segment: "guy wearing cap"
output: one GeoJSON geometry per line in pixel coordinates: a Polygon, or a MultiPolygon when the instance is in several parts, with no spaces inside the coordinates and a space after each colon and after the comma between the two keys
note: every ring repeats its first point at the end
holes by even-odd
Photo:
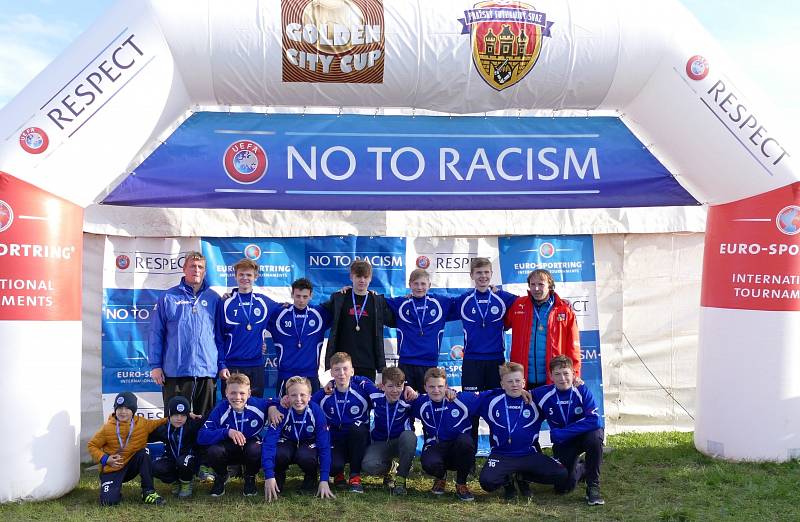
{"type": "Polygon", "coordinates": [[[137,398],[133,393],[124,392],[117,395],[114,401],[114,411],[103,426],[99,429],[87,444],[90,455],[99,464],[100,476],[100,505],[117,505],[122,500],[121,490],[122,484],[131,480],[138,475],[141,477],[142,501],[147,504],[161,505],[166,501],[155,491],[151,470],[151,459],[145,448],[150,433],[166,423],[167,419],[150,420],[135,415],[137,408],[137,398]]]}
{"type": "Polygon", "coordinates": [[[169,422],[158,427],[149,437],[149,442],[163,442],[165,446],[163,455],[152,463],[152,472],[155,477],[168,484],[177,483],[176,493],[179,498],[189,498],[192,494],[192,482],[194,475],[198,472],[199,464],[197,442],[197,434],[203,423],[201,418],[189,418],[189,404],[187,399],[181,396],[175,396],[169,401],[166,411],[169,422]]]}

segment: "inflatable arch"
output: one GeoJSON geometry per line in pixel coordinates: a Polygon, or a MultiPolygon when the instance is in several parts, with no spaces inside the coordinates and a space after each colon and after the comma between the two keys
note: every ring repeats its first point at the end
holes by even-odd
{"type": "MultiPolygon", "coordinates": [[[[727,58],[678,2],[560,0],[520,1],[284,0],[280,1],[121,0],[0,112],[0,281],[3,384],[3,447],[0,500],[53,498],[69,491],[77,484],[79,464],[81,325],[80,296],[82,209],[92,203],[203,207],[190,181],[169,181],[192,156],[187,148],[168,171],[141,168],[172,135],[203,118],[243,116],[228,142],[240,145],[246,154],[230,160],[240,186],[253,188],[267,159],[251,136],[270,134],[249,119],[295,112],[294,129],[304,130],[296,114],[318,114],[320,107],[336,107],[340,113],[370,114],[372,132],[391,122],[384,114],[439,114],[439,121],[419,117],[417,134],[432,133],[454,118],[467,129],[486,120],[517,119],[503,140],[597,139],[597,121],[637,137],[650,169],[624,163],[629,149],[615,150],[610,184],[597,188],[590,145],[563,165],[563,190],[542,190],[540,181],[559,172],[559,166],[534,176],[504,165],[525,165],[524,147],[504,149],[506,163],[475,153],[467,176],[452,156],[441,159],[439,175],[414,194],[419,208],[554,208],[705,204],[709,206],[703,276],[695,444],[704,453],[733,459],[784,460],[800,453],[800,377],[798,269],[800,210],[797,168],[777,122],[757,104],[727,58]],[[754,411],[760,412],[756,429],[743,429],[754,411]],[[493,193],[476,179],[497,181],[493,193]],[[487,118],[458,119],[466,113],[487,118]]],[[[294,156],[297,180],[327,188],[351,175],[346,149],[318,152],[338,161],[314,170],[307,155],[294,156]]],[[[297,208],[291,193],[264,189],[258,199],[224,190],[207,195],[220,208],[297,208]]],[[[385,179],[411,187],[423,173],[418,149],[384,151],[385,179]]],[[[346,118],[319,126],[308,117],[306,133],[358,133],[362,120],[346,118]]],[[[320,209],[347,209],[347,202],[328,189],[313,196],[320,209]]],[[[375,196],[361,199],[367,210],[402,208],[408,201],[375,196]]],[[[280,160],[270,156],[272,178],[287,177],[280,160]]],[[[549,158],[538,140],[533,161],[549,158]]]]}

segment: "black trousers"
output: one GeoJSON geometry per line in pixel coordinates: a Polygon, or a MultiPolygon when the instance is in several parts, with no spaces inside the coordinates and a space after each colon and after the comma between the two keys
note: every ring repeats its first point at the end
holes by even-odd
{"type": "Polygon", "coordinates": [[[316,480],[318,468],[318,453],[316,447],[310,447],[310,443],[300,443],[290,440],[283,440],[278,443],[276,450],[275,463],[275,477],[279,489],[283,490],[287,469],[292,464],[298,465],[306,477],[312,477],[316,480]]]}
{"type": "Polygon", "coordinates": [[[186,482],[191,481],[199,468],[200,462],[196,455],[190,454],[183,455],[177,460],[171,455],[167,455],[168,449],[163,456],[152,463],[152,475],[165,483],[170,484],[178,480],[186,482]]]}
{"type": "Polygon", "coordinates": [[[215,402],[216,388],[215,379],[207,377],[167,377],[161,391],[165,408],[172,397],[180,395],[186,398],[190,404],[190,410],[194,413],[203,417],[206,417],[213,407],[215,402]]]}
{"type": "Polygon", "coordinates": [[[360,475],[362,461],[367,448],[370,442],[369,423],[363,423],[358,426],[354,425],[344,428],[346,432],[344,436],[338,440],[332,440],[332,452],[331,475],[336,475],[343,472],[346,463],[350,463],[350,476],[360,475]]]}
{"type": "Polygon", "coordinates": [[[420,394],[424,393],[424,375],[430,367],[428,366],[413,365],[401,363],[398,366],[403,372],[405,376],[405,381],[407,385],[411,387],[420,394]]]}
{"type": "MultiPolygon", "coordinates": [[[[277,384],[276,389],[276,393],[275,398],[279,398],[283,397],[286,393],[285,384],[288,378],[284,379],[280,379],[277,384]]],[[[315,375],[313,376],[306,376],[309,380],[311,384],[311,395],[315,394],[320,388],[319,376],[315,375]]]]}
{"type": "Polygon", "coordinates": [[[423,448],[421,456],[421,466],[426,473],[438,479],[444,478],[447,470],[456,470],[456,484],[466,484],[467,477],[475,462],[475,447],[470,434],[461,433],[455,440],[426,444],[423,448]]]}
{"type": "MultiPolygon", "coordinates": [[[[477,360],[467,359],[462,362],[462,390],[466,392],[478,392],[500,388],[499,366],[505,362],[504,359],[490,360],[477,360]]],[[[475,416],[472,420],[472,425],[471,434],[477,450],[479,433],[479,417],[475,416]]]]}
{"type": "MultiPolygon", "coordinates": [[[[243,367],[235,366],[237,367],[229,366],[228,369],[231,374],[238,373],[246,375],[250,381],[251,396],[263,399],[265,382],[265,373],[263,364],[258,366],[243,367]]],[[[223,398],[225,397],[226,385],[226,380],[220,378],[221,393],[223,398]]]]}
{"type": "Polygon", "coordinates": [[[151,459],[149,454],[146,449],[141,449],[135,453],[127,463],[120,470],[106,473],[100,473],[100,490],[99,501],[101,505],[117,505],[121,500],[122,496],[121,494],[122,484],[131,480],[137,476],[141,476],[141,487],[143,492],[151,491],[155,490],[151,470],[151,459]]]}
{"type": "Polygon", "coordinates": [[[207,447],[206,452],[206,461],[213,469],[217,476],[227,477],[227,466],[231,464],[240,464],[244,466],[244,476],[254,476],[259,470],[261,466],[261,457],[262,447],[261,440],[257,438],[252,438],[247,440],[244,446],[239,446],[229,439],[207,447]]]}
{"type": "Polygon", "coordinates": [[[376,379],[377,374],[377,370],[375,368],[359,367],[354,367],[354,375],[357,375],[365,377],[369,379],[374,383],[376,379]]]}
{"type": "Polygon", "coordinates": [[[479,480],[482,489],[488,492],[494,491],[511,481],[513,474],[519,474],[526,481],[552,485],[563,488],[567,482],[568,476],[566,468],[556,460],[541,453],[537,452],[524,456],[505,456],[490,454],[480,474],[479,480]]]}
{"type": "Polygon", "coordinates": [[[600,468],[602,463],[604,431],[602,428],[581,434],[563,443],[553,445],[553,454],[569,471],[570,481],[567,486],[567,490],[573,489],[581,477],[576,476],[575,466],[579,455],[585,452],[585,470],[584,474],[587,485],[599,486],[600,468]]]}

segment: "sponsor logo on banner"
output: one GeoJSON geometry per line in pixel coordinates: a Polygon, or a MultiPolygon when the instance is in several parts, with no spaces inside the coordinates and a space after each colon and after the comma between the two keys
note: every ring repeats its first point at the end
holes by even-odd
{"type": "Polygon", "coordinates": [[[504,282],[527,284],[527,276],[532,270],[543,269],[548,270],[556,281],[568,282],[595,281],[594,263],[586,261],[593,258],[593,242],[591,236],[544,237],[540,236],[514,236],[500,239],[499,245],[501,253],[501,266],[504,282]]]}
{"type": "Polygon", "coordinates": [[[781,232],[787,235],[795,235],[800,233],[800,207],[796,205],[790,205],[783,208],[777,215],[775,219],[776,225],[781,232]]]}
{"type": "Polygon", "coordinates": [[[265,150],[257,143],[250,140],[240,140],[229,145],[226,150],[223,156],[223,164],[226,174],[234,181],[240,184],[253,184],[260,180],[266,173],[268,166],[268,160],[265,150]]]}
{"type": "Polygon", "coordinates": [[[549,242],[543,242],[539,247],[539,253],[542,258],[551,258],[555,254],[556,250],[553,244],[549,242]]]}
{"type": "Polygon", "coordinates": [[[243,255],[247,258],[254,261],[258,260],[261,256],[262,252],[261,248],[255,244],[250,244],[245,247],[243,251],[243,255]]]}
{"type": "Polygon", "coordinates": [[[699,55],[695,55],[688,60],[686,66],[686,73],[690,79],[697,81],[704,79],[709,74],[709,65],[706,59],[699,55]]]}
{"type": "Polygon", "coordinates": [[[24,130],[19,136],[20,145],[25,151],[31,154],[39,154],[44,152],[47,150],[49,143],[49,137],[45,131],[38,127],[31,127],[24,130]]]}
{"type": "MultiPolygon", "coordinates": [[[[780,165],[789,154],[779,140],[767,130],[768,125],[763,123],[761,114],[755,113],[741,91],[739,91],[731,80],[720,74],[710,75],[710,69],[707,61],[700,54],[690,57],[685,68],[686,75],[692,80],[699,82],[699,90],[695,91],[706,110],[712,112],[716,120],[723,124],[733,137],[761,166],[769,175],[773,175],[774,167],[780,165]]],[[[694,87],[690,86],[694,92],[694,87]]]]}
{"type": "Polygon", "coordinates": [[[282,38],[282,81],[288,82],[369,83],[383,83],[385,45],[384,38],[384,13],[382,0],[281,0],[282,38]]]}
{"type": "Polygon", "coordinates": [[[431,265],[431,261],[429,257],[425,256],[418,256],[416,260],[416,266],[421,269],[426,269],[430,267],[431,265]]]}
{"type": "Polygon", "coordinates": [[[701,305],[709,307],[773,311],[800,311],[800,275],[796,269],[800,256],[800,202],[797,195],[800,182],[788,186],[736,202],[710,207],[709,212],[703,263],[703,284],[701,294],[701,305]]]}
{"type": "Polygon", "coordinates": [[[455,345],[453,346],[452,346],[449,353],[450,353],[450,359],[453,360],[463,360],[463,346],[461,345],[455,345]]]}
{"type": "Polygon", "coordinates": [[[131,261],[129,256],[125,255],[118,255],[116,259],[116,267],[120,270],[126,270],[130,265],[131,261]]]}
{"type": "Polygon", "coordinates": [[[462,34],[470,33],[473,62],[475,67],[483,80],[496,90],[502,90],[514,85],[523,79],[535,66],[541,53],[544,37],[551,37],[550,30],[553,22],[547,20],[547,13],[535,11],[534,6],[520,2],[503,2],[490,0],[478,3],[464,13],[465,17],[458,20],[462,23],[462,34]]]}
{"type": "Polygon", "coordinates": [[[5,230],[9,229],[13,222],[14,218],[14,213],[12,208],[9,204],[4,201],[0,200],[0,232],[4,232],[5,230]]]}

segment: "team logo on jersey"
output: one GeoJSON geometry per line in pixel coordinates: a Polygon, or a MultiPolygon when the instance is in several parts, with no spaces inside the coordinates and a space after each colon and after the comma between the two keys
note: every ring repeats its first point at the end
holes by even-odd
{"type": "Polygon", "coordinates": [[[223,164],[226,174],[234,181],[240,184],[251,184],[255,183],[261,179],[267,171],[268,163],[268,159],[265,150],[257,143],[250,140],[240,140],[229,145],[224,154],[223,159],[223,164]]]}
{"type": "Polygon", "coordinates": [[[776,216],[776,225],[779,231],[787,235],[795,235],[800,233],[800,206],[790,205],[783,208],[776,216]]]}
{"type": "Polygon", "coordinates": [[[306,431],[308,432],[312,432],[314,428],[313,425],[307,425],[306,427],[306,431]]]}
{"type": "Polygon", "coordinates": [[[7,230],[13,222],[14,218],[14,213],[12,208],[9,204],[4,201],[0,200],[0,232],[7,230]]]}
{"type": "Polygon", "coordinates": [[[31,154],[40,154],[46,151],[49,144],[49,138],[45,131],[37,127],[31,127],[23,130],[19,137],[20,146],[27,152],[31,154]]]}
{"type": "Polygon", "coordinates": [[[549,242],[543,242],[539,247],[539,255],[544,259],[550,258],[554,255],[556,250],[553,244],[549,242]]]}
{"type": "Polygon", "coordinates": [[[310,327],[314,327],[316,324],[315,320],[314,319],[310,319],[308,322],[308,323],[310,327]]]}
{"type": "Polygon", "coordinates": [[[530,410],[526,409],[523,409],[522,413],[523,417],[527,419],[528,418],[532,415],[531,414],[530,410]]]}
{"type": "Polygon", "coordinates": [[[119,255],[116,259],[116,265],[118,269],[122,270],[126,270],[130,265],[130,258],[126,255],[119,255]]]}
{"type": "Polygon", "coordinates": [[[707,60],[702,56],[697,55],[690,57],[686,64],[685,69],[687,76],[691,79],[697,81],[704,79],[709,74],[709,65],[707,60]]]}
{"type": "Polygon", "coordinates": [[[492,306],[490,309],[490,313],[495,315],[499,313],[500,311],[499,307],[495,306],[492,306]]]}
{"type": "Polygon", "coordinates": [[[176,411],[180,413],[184,412],[185,408],[184,404],[180,404],[180,403],[176,405],[176,411]]]}
{"type": "Polygon", "coordinates": [[[416,260],[416,266],[421,269],[425,269],[429,268],[431,264],[431,260],[427,256],[421,255],[423,256],[418,256],[416,260]]]}
{"type": "Polygon", "coordinates": [[[350,413],[354,415],[356,415],[359,413],[360,409],[358,406],[352,406],[350,409],[350,413]]]}
{"type": "Polygon", "coordinates": [[[576,407],[574,410],[575,414],[579,415],[579,414],[583,413],[583,408],[581,407],[576,407]]]}
{"type": "Polygon", "coordinates": [[[450,356],[451,360],[462,360],[463,358],[463,346],[461,345],[453,345],[450,350],[450,356]]]}
{"type": "Polygon", "coordinates": [[[457,409],[452,409],[451,411],[451,415],[453,418],[457,418],[460,414],[459,410],[457,409]]]}
{"type": "Polygon", "coordinates": [[[260,308],[255,308],[253,311],[254,315],[258,317],[258,316],[262,315],[260,314],[262,313],[260,308]]]}
{"type": "Polygon", "coordinates": [[[465,11],[464,18],[458,19],[462,24],[462,34],[471,34],[472,57],[474,65],[483,80],[498,91],[511,87],[523,79],[535,66],[541,53],[544,37],[551,37],[550,29],[554,22],[547,21],[546,13],[536,11],[532,5],[517,1],[497,0],[490,0],[474,4],[473,8],[465,11]]]}
{"type": "Polygon", "coordinates": [[[208,306],[208,302],[205,300],[201,300],[201,305],[205,307],[207,307],[208,306]]]}
{"type": "Polygon", "coordinates": [[[258,421],[257,419],[253,419],[250,423],[251,427],[256,427],[258,425],[258,421]]]}

